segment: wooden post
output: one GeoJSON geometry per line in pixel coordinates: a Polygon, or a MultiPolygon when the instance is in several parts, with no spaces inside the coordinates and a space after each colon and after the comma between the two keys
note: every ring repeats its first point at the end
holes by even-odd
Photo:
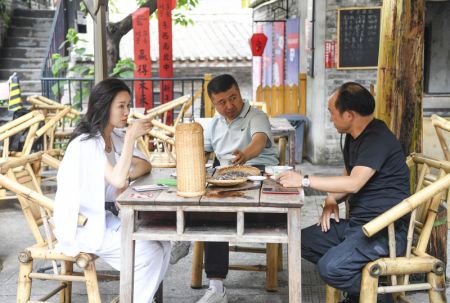
{"type": "Polygon", "coordinates": [[[378,276],[372,275],[370,272],[371,267],[374,263],[369,263],[363,268],[361,284],[365,287],[361,287],[360,300],[361,303],[376,303],[377,301],[378,276]]]}
{"type": "Polygon", "coordinates": [[[306,115],[306,106],[307,82],[307,78],[306,73],[300,73],[299,76],[299,114],[304,115],[306,115]]]}
{"type": "Polygon", "coordinates": [[[327,284],[326,287],[326,303],[337,303],[340,301],[341,297],[341,291],[327,284]]]}
{"type": "Polygon", "coordinates": [[[288,211],[288,262],[289,284],[289,302],[294,303],[298,303],[302,301],[301,276],[301,231],[300,224],[301,212],[300,208],[290,208],[288,211]]]}
{"type": "MultiPolygon", "coordinates": [[[[61,293],[64,293],[64,303],[71,303],[72,284],[72,282],[70,281],[66,281],[68,282],[63,282],[67,284],[67,285],[63,292],[61,293]]],[[[65,273],[62,274],[73,275],[73,262],[69,261],[64,261],[65,267],[65,273]]]]}
{"type": "Polygon", "coordinates": [[[417,152],[421,151],[422,113],[423,71],[423,47],[425,1],[398,0],[385,0],[383,4],[381,15],[380,50],[379,55],[376,100],[377,106],[376,112],[377,117],[384,120],[400,141],[405,153],[417,152]]]}
{"type": "Polygon", "coordinates": [[[194,243],[193,254],[192,267],[191,288],[196,289],[200,289],[202,285],[202,279],[203,259],[203,255],[204,243],[199,241],[195,241],[194,243]]]}
{"type": "Polygon", "coordinates": [[[29,262],[20,262],[19,275],[17,291],[17,303],[22,303],[29,302],[31,294],[31,287],[32,281],[28,274],[30,274],[32,270],[33,264],[32,260],[27,261],[29,262]]]}
{"type": "Polygon", "coordinates": [[[439,275],[432,272],[431,272],[427,274],[427,280],[429,284],[430,282],[431,287],[428,291],[429,297],[429,302],[436,303],[447,302],[446,297],[445,291],[446,289],[445,278],[445,274],[443,274],[439,275]]]}
{"type": "Polygon", "coordinates": [[[266,246],[266,290],[270,292],[276,292],[278,289],[278,269],[277,265],[278,257],[278,244],[271,243],[267,243],[266,246]]]}
{"type": "Polygon", "coordinates": [[[212,75],[210,74],[205,74],[204,77],[204,91],[203,95],[204,99],[205,117],[213,117],[214,113],[214,109],[212,103],[212,102],[207,92],[207,86],[212,79],[212,75]]]}

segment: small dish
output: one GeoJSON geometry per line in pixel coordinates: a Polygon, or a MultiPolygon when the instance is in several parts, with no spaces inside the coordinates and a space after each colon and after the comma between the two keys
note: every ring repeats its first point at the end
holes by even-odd
{"type": "Polygon", "coordinates": [[[177,173],[175,172],[174,172],[170,174],[170,176],[176,178],[177,177],[177,173]]]}
{"type": "Polygon", "coordinates": [[[249,176],[246,178],[250,181],[262,181],[266,179],[266,176],[249,176]]]}

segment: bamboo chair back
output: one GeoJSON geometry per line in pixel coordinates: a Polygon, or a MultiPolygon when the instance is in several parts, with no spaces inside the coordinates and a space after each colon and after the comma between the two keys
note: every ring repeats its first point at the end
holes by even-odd
{"type": "MultiPolygon", "coordinates": [[[[35,239],[37,244],[41,245],[45,244],[52,248],[52,244],[54,240],[54,236],[52,231],[52,227],[49,221],[52,215],[53,205],[53,201],[43,195],[40,184],[40,181],[33,167],[40,167],[41,160],[49,165],[54,166],[57,160],[48,155],[46,155],[42,152],[38,152],[33,154],[10,160],[0,164],[1,175],[0,176],[0,184],[6,188],[16,193],[18,199],[26,220],[35,239]]],[[[80,223],[85,220],[80,217],[80,223]]]]}
{"type": "Polygon", "coordinates": [[[37,131],[37,137],[44,136],[44,151],[49,151],[55,149],[54,154],[59,156],[61,158],[63,154],[62,148],[67,140],[70,136],[73,130],[72,122],[80,117],[80,112],[74,109],[69,105],[64,105],[42,96],[31,96],[26,100],[32,104],[32,109],[41,111],[45,117],[45,125],[37,131]],[[56,146],[60,147],[55,150],[56,146]]]}
{"type": "Polygon", "coordinates": [[[172,101],[161,105],[150,110],[145,115],[138,112],[131,112],[131,118],[139,119],[150,118],[154,127],[149,133],[149,134],[138,139],[138,149],[144,153],[153,166],[151,167],[160,168],[171,168],[176,167],[175,144],[174,137],[175,131],[175,127],[183,118],[187,111],[191,106],[193,101],[200,96],[201,91],[198,91],[192,99],[189,95],[183,96],[172,101]],[[181,105],[181,108],[177,116],[174,121],[173,126],[167,125],[165,123],[167,112],[181,105]],[[149,151],[149,146],[151,139],[155,147],[155,151],[149,151]],[[155,118],[162,115],[162,119],[158,120],[155,118]]]}
{"type": "Polygon", "coordinates": [[[0,127],[0,142],[3,142],[2,160],[7,160],[11,154],[10,147],[10,141],[12,136],[17,134],[27,129],[28,129],[28,133],[21,151],[15,154],[15,156],[19,156],[31,154],[30,153],[34,142],[37,137],[36,133],[39,127],[39,123],[46,118],[38,111],[33,111],[9,122],[5,124],[0,127]]]}
{"type": "MultiPolygon", "coordinates": [[[[52,231],[53,227],[50,221],[53,210],[53,201],[42,194],[39,181],[31,167],[32,163],[43,161],[48,165],[57,168],[59,164],[58,160],[41,152],[14,159],[0,164],[0,185],[16,193],[28,224],[37,242],[19,254],[20,266],[17,293],[17,302],[43,302],[59,293],[61,302],[71,302],[71,294],[72,282],[86,282],[88,302],[93,303],[101,302],[100,293],[98,287],[98,277],[96,272],[95,263],[96,256],[85,253],[81,253],[75,257],[65,255],[54,250],[55,238],[52,231]],[[33,279],[58,281],[60,285],[37,301],[30,301],[31,293],[31,285],[33,279]],[[33,272],[33,260],[51,261],[53,273],[47,273],[33,272]],[[84,273],[76,273],[72,271],[74,262],[82,269],[84,273]]],[[[76,223],[80,226],[84,226],[88,220],[80,214],[76,223]]],[[[105,275],[101,277],[110,280],[118,280],[118,275],[105,275]]]]}
{"type": "Polygon", "coordinates": [[[450,162],[450,152],[448,146],[447,141],[444,135],[444,132],[447,132],[447,138],[450,138],[450,121],[447,120],[437,115],[433,114],[431,118],[432,124],[435,128],[437,136],[444,154],[445,159],[450,162]]]}
{"type": "Polygon", "coordinates": [[[408,158],[407,163],[413,176],[417,178],[414,194],[397,205],[363,226],[364,233],[370,237],[388,226],[389,242],[389,257],[380,259],[370,263],[364,268],[362,285],[371,284],[369,280],[376,278],[373,291],[375,295],[363,295],[364,289],[360,295],[370,302],[376,302],[376,292],[395,292],[397,299],[404,299],[404,292],[413,290],[428,289],[431,302],[440,302],[441,294],[438,293],[438,285],[432,285],[446,274],[443,262],[431,256],[426,252],[438,210],[440,204],[447,201],[450,184],[450,162],[431,159],[418,154],[413,154],[408,158]],[[397,257],[396,251],[394,222],[410,212],[410,221],[407,236],[407,245],[405,257],[397,257]],[[409,275],[413,273],[429,273],[428,283],[410,284],[409,275]],[[383,275],[390,276],[391,286],[381,287],[376,288],[378,281],[377,275],[383,275]],[[375,275],[374,270],[379,270],[375,275]],[[385,267],[380,269],[383,263],[385,267]]]}

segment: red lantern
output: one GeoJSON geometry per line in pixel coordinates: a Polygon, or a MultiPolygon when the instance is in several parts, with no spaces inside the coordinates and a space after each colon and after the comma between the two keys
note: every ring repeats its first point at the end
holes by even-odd
{"type": "Polygon", "coordinates": [[[254,33],[250,39],[250,44],[253,56],[262,56],[263,53],[268,39],[264,33],[254,33]]]}

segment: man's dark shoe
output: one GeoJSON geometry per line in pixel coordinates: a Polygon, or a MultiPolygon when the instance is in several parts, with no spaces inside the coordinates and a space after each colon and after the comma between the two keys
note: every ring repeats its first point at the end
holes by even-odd
{"type": "Polygon", "coordinates": [[[343,294],[345,295],[345,299],[339,302],[340,303],[359,303],[359,295],[357,295],[343,294]]]}
{"type": "MultiPolygon", "coordinates": [[[[377,303],[393,303],[395,302],[393,298],[392,294],[378,294],[377,299],[377,303]]],[[[357,295],[349,295],[347,294],[345,299],[339,302],[340,303],[359,303],[359,296],[357,295]]]]}
{"type": "Polygon", "coordinates": [[[393,303],[395,302],[392,294],[388,293],[389,294],[378,294],[377,299],[377,303],[393,303]]]}

